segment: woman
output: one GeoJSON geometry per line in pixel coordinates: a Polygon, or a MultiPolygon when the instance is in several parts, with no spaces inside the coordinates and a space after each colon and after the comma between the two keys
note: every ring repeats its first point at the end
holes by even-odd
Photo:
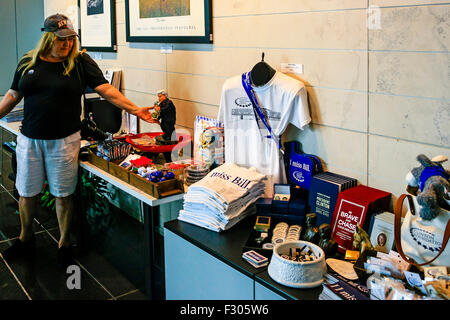
{"type": "Polygon", "coordinates": [[[33,220],[38,204],[38,197],[43,187],[44,179],[48,181],[51,193],[56,197],[56,211],[61,235],[58,245],[58,264],[67,265],[71,260],[69,233],[70,223],[72,219],[73,203],[72,195],[76,187],[78,167],[78,155],[80,147],[80,131],[81,97],[87,86],[91,87],[104,98],[116,106],[148,122],[152,119],[148,107],[139,108],[107,82],[97,64],[85,53],[79,51],[77,35],[69,19],[65,15],[57,14],[47,18],[44,23],[43,34],[35,49],[27,53],[19,62],[11,87],[0,102],[0,119],[7,114],[24,98],[24,116],[21,131],[17,138],[17,170],[16,185],[19,195],[19,207],[21,226],[21,232],[18,240],[2,254],[6,259],[30,253],[35,241],[33,229],[33,220]]]}
{"type": "Polygon", "coordinates": [[[378,251],[386,253],[390,252],[386,246],[387,242],[387,237],[385,233],[379,233],[376,239],[377,240],[377,244],[375,246],[375,250],[378,251]]]}

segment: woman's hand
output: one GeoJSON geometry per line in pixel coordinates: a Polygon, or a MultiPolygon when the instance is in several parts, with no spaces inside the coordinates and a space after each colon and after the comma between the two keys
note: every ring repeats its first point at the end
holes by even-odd
{"type": "Polygon", "coordinates": [[[148,122],[152,123],[153,121],[152,114],[151,116],[150,110],[154,108],[152,107],[142,107],[138,109],[138,111],[134,114],[137,116],[141,119],[148,122]]]}

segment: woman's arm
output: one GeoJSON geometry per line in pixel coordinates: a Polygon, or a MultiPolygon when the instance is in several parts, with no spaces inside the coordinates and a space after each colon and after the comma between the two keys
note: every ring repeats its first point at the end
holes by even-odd
{"type": "Polygon", "coordinates": [[[137,116],[141,119],[146,121],[151,122],[152,118],[151,114],[149,111],[153,107],[139,107],[137,106],[123,95],[122,93],[110,84],[104,84],[97,86],[94,90],[99,94],[105,99],[116,106],[132,114],[137,116]]]}
{"type": "Polygon", "coordinates": [[[9,89],[6,93],[2,100],[0,102],[0,119],[7,115],[9,112],[13,110],[16,105],[20,102],[23,97],[19,92],[15,91],[16,90],[9,89]]]}

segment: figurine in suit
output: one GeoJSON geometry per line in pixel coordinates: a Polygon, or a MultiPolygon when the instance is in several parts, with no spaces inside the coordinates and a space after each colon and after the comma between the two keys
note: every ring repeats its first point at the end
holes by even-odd
{"type": "Polygon", "coordinates": [[[315,213],[308,213],[305,218],[306,228],[303,238],[303,240],[311,242],[317,244],[319,240],[319,230],[317,226],[316,225],[317,221],[317,217],[315,213]]]}
{"type": "Polygon", "coordinates": [[[336,241],[335,240],[331,238],[331,232],[332,230],[330,225],[328,224],[321,224],[319,228],[319,235],[320,239],[318,244],[323,250],[327,258],[335,255],[336,254],[338,249],[338,245],[336,241]]]}

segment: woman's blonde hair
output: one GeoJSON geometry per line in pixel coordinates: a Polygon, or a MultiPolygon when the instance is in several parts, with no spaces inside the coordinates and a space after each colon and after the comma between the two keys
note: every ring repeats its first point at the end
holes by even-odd
{"type": "MultiPolygon", "coordinates": [[[[22,76],[24,75],[26,71],[35,65],[38,57],[41,56],[45,56],[51,51],[53,44],[57,37],[53,32],[45,32],[42,36],[38,43],[36,47],[28,52],[21,58],[20,63],[20,67],[23,67],[22,76]]],[[[79,44],[78,39],[79,38],[75,37],[74,43],[66,61],[64,63],[65,68],[63,75],[69,75],[72,70],[75,66],[76,59],[78,55],[84,53],[86,50],[79,51],[79,44]]]]}

